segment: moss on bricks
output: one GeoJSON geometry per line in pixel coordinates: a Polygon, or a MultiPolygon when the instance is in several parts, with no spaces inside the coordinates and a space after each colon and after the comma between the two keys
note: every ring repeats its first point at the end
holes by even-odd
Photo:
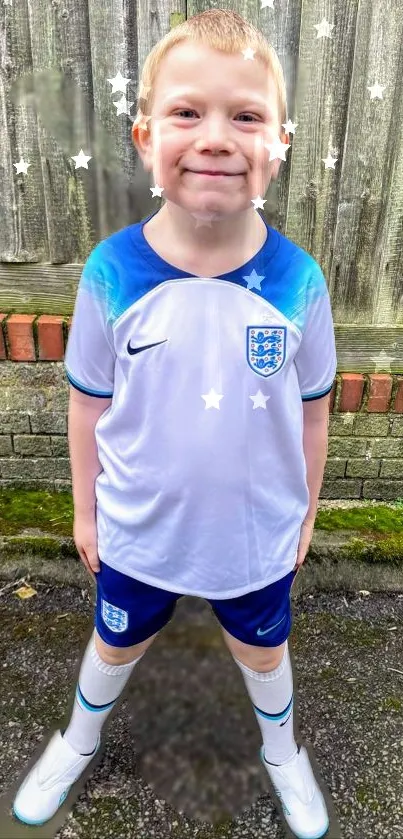
{"type": "Polygon", "coordinates": [[[392,533],[385,536],[381,534],[368,531],[365,535],[365,539],[355,538],[351,539],[348,545],[340,547],[340,555],[344,558],[351,560],[360,562],[364,561],[371,564],[387,564],[397,567],[401,566],[403,562],[403,534],[399,533],[392,533]]]}
{"type": "Polygon", "coordinates": [[[52,558],[59,557],[60,554],[72,556],[77,556],[77,551],[69,550],[68,545],[61,544],[58,539],[50,537],[37,537],[26,535],[28,536],[8,536],[6,542],[8,555],[20,555],[41,556],[41,558],[52,558]]]}
{"type": "Polygon", "coordinates": [[[354,530],[362,530],[370,535],[375,534],[403,533],[403,499],[398,499],[388,504],[376,504],[366,507],[337,508],[319,509],[315,522],[315,527],[328,531],[333,531],[349,529],[354,530]]]}
{"type": "Polygon", "coordinates": [[[42,531],[60,536],[72,536],[72,532],[74,517],[74,507],[71,492],[52,492],[40,490],[25,490],[21,488],[13,489],[0,489],[0,534],[9,536],[17,534],[24,528],[37,528],[42,531]]]}
{"type": "MultiPolygon", "coordinates": [[[[18,534],[24,528],[34,528],[61,536],[71,536],[74,518],[74,509],[71,491],[61,491],[31,490],[15,487],[16,488],[0,489],[0,532],[4,535],[18,534]]],[[[399,499],[387,505],[373,505],[366,508],[361,507],[345,509],[338,508],[318,510],[314,527],[331,532],[342,529],[361,530],[375,537],[384,534],[389,535],[393,533],[403,535],[403,500],[399,499]]]]}

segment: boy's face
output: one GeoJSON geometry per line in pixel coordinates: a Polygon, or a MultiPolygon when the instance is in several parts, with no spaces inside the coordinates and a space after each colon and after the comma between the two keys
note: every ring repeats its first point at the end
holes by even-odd
{"type": "Polygon", "coordinates": [[[210,211],[222,217],[253,207],[251,199],[264,196],[271,179],[277,179],[281,159],[269,162],[270,152],[265,146],[278,138],[288,143],[289,139],[280,124],[275,82],[266,67],[257,59],[245,60],[242,53],[238,55],[221,53],[203,44],[184,42],[172,48],[161,62],[156,83],[152,113],[145,130],[133,124],[132,137],[146,170],[153,173],[154,183],[163,188],[163,197],[191,213],[210,211]],[[199,175],[201,170],[218,170],[229,174],[224,177],[199,175]]]}

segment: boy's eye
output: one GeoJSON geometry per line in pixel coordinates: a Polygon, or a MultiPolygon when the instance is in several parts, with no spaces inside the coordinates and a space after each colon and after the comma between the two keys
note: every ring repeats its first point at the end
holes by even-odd
{"type": "MultiPolygon", "coordinates": [[[[192,109],[182,109],[177,111],[176,112],[175,110],[174,115],[179,115],[185,113],[197,113],[192,109]]],[[[240,116],[248,116],[255,120],[259,119],[259,118],[249,113],[246,112],[239,115],[240,116]]]]}

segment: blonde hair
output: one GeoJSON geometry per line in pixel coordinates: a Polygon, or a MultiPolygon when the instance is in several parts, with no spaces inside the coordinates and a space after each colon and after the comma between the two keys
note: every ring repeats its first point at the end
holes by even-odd
{"type": "Polygon", "coordinates": [[[230,54],[239,53],[248,47],[254,50],[255,58],[260,59],[273,75],[278,95],[278,111],[280,119],[280,134],[282,124],[287,121],[287,108],[286,87],[282,67],[276,52],[257,28],[233,10],[209,9],[188,19],[171,29],[151,50],[144,63],[140,81],[136,122],[140,121],[142,116],[151,116],[154,98],[156,79],[160,63],[169,50],[175,45],[184,41],[201,42],[217,50],[230,54]],[[143,86],[147,89],[143,98],[143,86]]]}

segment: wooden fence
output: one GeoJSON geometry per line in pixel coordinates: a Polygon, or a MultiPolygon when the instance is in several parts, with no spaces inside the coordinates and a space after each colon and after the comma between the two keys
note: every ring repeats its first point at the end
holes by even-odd
{"type": "MultiPolygon", "coordinates": [[[[0,312],[71,315],[82,266],[94,245],[115,231],[142,219],[162,205],[162,199],[152,198],[150,174],[145,173],[131,138],[141,69],[148,52],[169,28],[209,7],[203,4],[127,2],[123,0],[4,0],[0,7],[0,312]],[[123,94],[113,94],[109,80],[119,72],[131,80],[126,89],[131,111],[119,114],[114,104],[123,94]],[[72,158],[82,149],[92,157],[87,169],[76,169],[72,158]],[[30,164],[26,174],[16,172],[20,157],[30,164]]],[[[283,66],[287,87],[289,120],[298,124],[277,182],[270,184],[264,211],[267,221],[315,257],[327,278],[335,325],[339,371],[403,373],[403,3],[395,0],[258,0],[228,5],[257,26],[275,48],[283,66]],[[321,36],[320,23],[325,19],[330,25],[330,37],[321,36]],[[324,158],[337,158],[333,168],[325,168],[324,158]]]]}

